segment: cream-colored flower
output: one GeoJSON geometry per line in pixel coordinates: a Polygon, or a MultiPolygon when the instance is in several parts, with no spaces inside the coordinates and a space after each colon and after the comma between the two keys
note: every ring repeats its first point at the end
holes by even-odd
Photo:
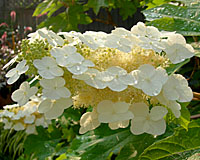
{"type": "Polygon", "coordinates": [[[96,129],[99,125],[100,127],[100,123],[98,119],[98,113],[97,115],[96,111],[93,110],[92,112],[87,112],[82,115],[80,121],[80,127],[81,125],[79,132],[81,134],[83,134],[87,132],[88,131],[96,129]]]}
{"type": "Polygon", "coordinates": [[[119,102],[113,103],[112,101],[108,100],[103,100],[97,105],[98,119],[100,122],[105,123],[110,123],[122,121],[128,120],[133,118],[133,114],[129,111],[129,108],[130,104],[123,102],[119,102]]]}
{"type": "Polygon", "coordinates": [[[11,118],[14,114],[14,113],[7,110],[2,110],[4,111],[0,112],[0,117],[7,117],[11,118]]]}
{"type": "Polygon", "coordinates": [[[131,33],[139,37],[140,42],[137,44],[141,47],[145,49],[151,49],[155,51],[156,52],[161,53],[161,52],[164,48],[164,46],[161,41],[162,35],[160,31],[156,28],[152,26],[145,26],[145,24],[141,22],[138,22],[137,25],[133,26],[131,29],[131,33]]]}
{"type": "Polygon", "coordinates": [[[69,44],[67,45],[74,46],[78,44],[82,42],[81,41],[79,37],[82,35],[80,32],[72,31],[68,32],[59,32],[58,35],[63,35],[65,39],[65,41],[66,39],[69,44]]]}
{"type": "Polygon", "coordinates": [[[62,46],[64,44],[64,40],[58,35],[52,31],[47,30],[46,28],[42,28],[44,29],[39,29],[38,32],[39,35],[43,38],[47,39],[48,43],[52,45],[53,46],[59,46],[57,45],[62,46]]]}
{"type": "Polygon", "coordinates": [[[20,110],[10,118],[13,120],[18,120],[25,116],[24,112],[22,111],[24,110],[20,110]]]}
{"type": "Polygon", "coordinates": [[[149,107],[144,103],[133,103],[131,107],[131,111],[133,112],[134,116],[134,117],[131,121],[131,125],[130,129],[133,134],[138,135],[144,133],[148,133],[154,135],[160,135],[164,133],[166,128],[166,124],[164,119],[163,118],[167,113],[168,112],[166,108],[160,106],[156,106],[151,109],[150,114],[149,111],[149,107]]]}
{"type": "Polygon", "coordinates": [[[37,93],[37,89],[38,91],[37,87],[30,87],[29,83],[26,81],[21,84],[19,89],[13,92],[11,96],[12,100],[16,102],[21,106],[25,105],[27,103],[31,96],[32,96],[37,93]]]}
{"type": "MultiPolygon", "coordinates": [[[[65,66],[69,63],[68,57],[73,54],[77,55],[75,54],[77,54],[77,50],[76,47],[72,46],[65,46],[61,48],[60,47],[56,47],[52,48],[50,52],[52,56],[56,58],[56,60],[57,64],[64,67],[65,66]]],[[[83,60],[85,58],[81,56],[80,56],[78,57],[77,57],[76,61],[79,62],[83,60]]]]}
{"type": "Polygon", "coordinates": [[[156,28],[152,26],[147,26],[142,22],[138,22],[136,26],[135,24],[131,29],[131,33],[140,37],[148,37],[148,38],[156,40],[156,39],[159,40],[160,40],[160,38],[162,35],[157,28],[156,28]]]}
{"type": "Polygon", "coordinates": [[[44,113],[45,118],[48,119],[55,119],[59,117],[64,112],[64,108],[65,109],[69,108],[73,104],[71,99],[69,98],[61,98],[57,100],[53,100],[47,99],[45,100],[40,103],[38,109],[40,113],[44,113]]]}
{"type": "Polygon", "coordinates": [[[5,118],[4,117],[2,121],[4,124],[4,129],[11,129],[13,125],[13,122],[11,121],[7,121],[9,120],[5,118]]]}
{"type": "Polygon", "coordinates": [[[132,71],[131,73],[135,78],[137,82],[134,86],[135,87],[142,90],[144,93],[150,96],[154,96],[158,95],[161,91],[163,84],[165,84],[168,78],[168,76],[165,69],[164,69],[160,67],[159,66],[156,70],[152,65],[146,64],[145,64],[141,66],[136,70],[132,71]]]}
{"type": "Polygon", "coordinates": [[[25,132],[28,134],[36,134],[37,132],[34,124],[30,125],[29,124],[26,128],[25,132]]]}
{"type": "Polygon", "coordinates": [[[128,74],[126,70],[120,67],[116,66],[111,66],[113,67],[108,68],[106,71],[102,72],[100,76],[101,76],[101,80],[107,83],[107,85],[111,90],[119,92],[125,90],[128,86],[129,85],[134,85],[136,82],[136,80],[134,76],[131,75],[133,74],[128,74]]]}
{"type": "Polygon", "coordinates": [[[185,38],[180,34],[173,34],[169,36],[167,40],[163,40],[163,43],[165,46],[164,52],[165,51],[167,56],[173,64],[179,63],[183,61],[188,58],[190,58],[194,56],[194,51],[193,47],[189,44],[186,44],[185,38]]]}
{"type": "Polygon", "coordinates": [[[24,130],[25,129],[24,125],[20,122],[18,122],[13,125],[13,129],[17,131],[24,130]]]}
{"type": "Polygon", "coordinates": [[[164,97],[162,92],[156,97],[160,103],[166,106],[170,109],[171,109],[172,113],[174,114],[176,118],[179,118],[181,115],[181,111],[180,113],[181,107],[181,105],[174,100],[169,100],[164,97]]]}
{"type": "Polygon", "coordinates": [[[82,80],[87,84],[95,88],[99,89],[103,89],[107,87],[107,83],[102,80],[102,76],[101,72],[96,69],[90,68],[84,73],[79,75],[73,75],[72,78],[82,80]]]}
{"type": "Polygon", "coordinates": [[[56,62],[54,58],[48,57],[44,57],[41,59],[35,59],[33,62],[34,66],[38,69],[38,72],[40,76],[46,79],[52,79],[59,76],[62,76],[64,72],[60,67],[58,67],[56,62]]]}
{"type": "Polygon", "coordinates": [[[164,83],[163,90],[163,96],[169,100],[176,100],[180,102],[188,102],[192,100],[193,96],[193,94],[191,89],[188,85],[188,83],[187,81],[182,75],[178,74],[174,74],[170,76],[169,77],[169,78],[165,84],[164,83]]]}
{"type": "Polygon", "coordinates": [[[69,90],[65,87],[64,88],[65,82],[65,80],[61,77],[56,77],[53,79],[42,79],[40,82],[40,84],[43,88],[42,92],[44,97],[51,99],[67,98],[70,97],[71,94],[69,90]]]}
{"type": "Polygon", "coordinates": [[[17,66],[9,71],[8,72],[5,76],[8,78],[9,78],[7,82],[8,84],[12,84],[18,80],[20,76],[20,75],[24,73],[28,70],[29,66],[26,65],[26,60],[25,60],[21,61],[21,62],[17,64],[17,66]]]}
{"type": "Polygon", "coordinates": [[[26,124],[30,124],[34,123],[36,117],[33,115],[27,115],[24,120],[25,125],[26,124]]]}
{"type": "Polygon", "coordinates": [[[115,48],[119,50],[127,53],[131,51],[132,47],[132,43],[130,39],[122,37],[118,36],[120,35],[111,34],[109,36],[108,34],[106,41],[105,40],[105,45],[106,47],[115,48]]]}
{"type": "Polygon", "coordinates": [[[129,120],[124,120],[126,121],[122,121],[110,123],[109,124],[110,129],[115,130],[120,128],[124,128],[128,127],[129,123],[129,120]]]}
{"type": "Polygon", "coordinates": [[[79,36],[79,39],[85,44],[89,47],[93,49],[97,49],[99,47],[104,47],[104,44],[107,37],[107,34],[104,32],[99,31],[101,32],[87,31],[86,32],[79,36]]]}
{"type": "Polygon", "coordinates": [[[55,57],[56,58],[56,62],[61,66],[65,67],[73,74],[78,75],[82,74],[88,70],[88,67],[94,67],[94,63],[92,61],[84,59],[84,57],[79,53],[77,51],[76,47],[72,46],[65,46],[62,48],[53,48],[51,51],[51,55],[55,57]]]}
{"type": "Polygon", "coordinates": [[[49,126],[47,125],[51,123],[48,122],[52,122],[51,121],[45,120],[44,116],[40,118],[37,118],[35,121],[35,125],[38,126],[43,126],[45,128],[49,126]]]}

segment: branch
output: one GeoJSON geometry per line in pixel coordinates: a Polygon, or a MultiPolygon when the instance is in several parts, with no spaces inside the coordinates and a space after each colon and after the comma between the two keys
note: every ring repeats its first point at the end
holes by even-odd
{"type": "Polygon", "coordinates": [[[117,26],[114,21],[113,22],[112,16],[108,9],[109,8],[106,8],[107,16],[108,16],[107,20],[103,20],[98,18],[91,19],[94,21],[100,22],[105,24],[109,24],[113,26],[114,27],[116,27],[117,26]]]}
{"type": "Polygon", "coordinates": [[[200,118],[200,114],[196,114],[198,115],[193,115],[189,118],[194,119],[200,118]]]}
{"type": "Polygon", "coordinates": [[[193,92],[194,99],[195,98],[196,98],[200,99],[200,93],[197,92],[193,92]]]}

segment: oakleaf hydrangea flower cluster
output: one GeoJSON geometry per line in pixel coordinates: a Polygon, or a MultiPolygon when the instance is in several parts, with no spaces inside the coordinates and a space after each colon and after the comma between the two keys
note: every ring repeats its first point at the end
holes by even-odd
{"type": "Polygon", "coordinates": [[[84,113],[80,120],[80,128],[79,132],[82,134],[99,127],[101,123],[107,123],[112,130],[120,128],[124,128],[128,127],[130,122],[130,130],[133,134],[138,135],[144,133],[155,135],[160,135],[164,133],[166,128],[166,117],[169,112],[173,113],[177,119],[181,116],[181,107],[179,102],[188,102],[192,100],[193,95],[187,81],[182,75],[176,74],[168,74],[166,68],[171,64],[176,64],[194,56],[194,49],[187,43],[182,35],[172,32],[161,32],[156,28],[152,26],[146,26],[144,23],[140,22],[132,27],[131,31],[121,28],[116,28],[110,33],[88,31],[82,34],[74,31],[68,32],[61,32],[57,34],[44,28],[37,31],[29,35],[29,39],[22,42],[22,50],[17,59],[18,63],[16,67],[7,73],[8,80],[8,84],[12,84],[18,79],[21,74],[26,73],[29,77],[37,79],[38,83],[34,86],[30,86],[31,82],[23,82],[18,90],[14,91],[12,95],[12,100],[18,103],[16,109],[6,109],[1,112],[1,118],[5,129],[13,128],[16,130],[22,130],[26,127],[26,132],[31,133],[35,133],[35,126],[40,125],[46,127],[51,119],[56,119],[62,115],[65,109],[70,107],[79,108],[92,106],[92,111],[84,113]],[[31,97],[38,94],[42,95],[40,101],[36,103],[31,100],[31,97]],[[32,112],[33,107],[37,108],[32,112]]]}

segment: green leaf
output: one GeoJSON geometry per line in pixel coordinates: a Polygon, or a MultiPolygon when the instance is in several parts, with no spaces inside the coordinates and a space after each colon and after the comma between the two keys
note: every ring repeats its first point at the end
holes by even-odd
{"type": "Polygon", "coordinates": [[[65,110],[63,115],[64,115],[66,119],[69,119],[75,121],[79,121],[81,117],[82,113],[81,115],[81,110],[83,109],[79,109],[71,107],[65,110]]]}
{"type": "Polygon", "coordinates": [[[96,15],[97,15],[101,7],[108,7],[108,3],[107,0],[88,0],[88,4],[87,2],[86,6],[93,9],[96,15]]]}
{"type": "Polygon", "coordinates": [[[78,31],[78,24],[87,24],[92,22],[91,18],[87,15],[84,13],[84,9],[82,5],[72,5],[65,11],[61,13],[56,16],[50,17],[48,18],[39,25],[38,28],[49,27],[51,27],[52,30],[56,32],[61,31],[69,31],[73,30],[78,31]]]}
{"type": "Polygon", "coordinates": [[[199,0],[175,0],[182,3],[183,3],[188,6],[192,6],[195,7],[200,6],[200,4],[199,0]]]}
{"type": "MultiPolygon", "coordinates": [[[[189,126],[188,131],[187,131],[181,127],[182,128],[177,129],[173,135],[161,140],[156,142],[144,150],[145,151],[141,154],[139,159],[142,160],[175,160],[177,156],[184,155],[185,152],[192,151],[198,149],[200,149],[200,121],[198,120],[199,121],[194,121],[189,124],[189,126]]],[[[183,157],[180,159],[184,159],[183,157]]]]}
{"type": "Polygon", "coordinates": [[[168,74],[169,75],[170,75],[176,72],[177,71],[183,66],[189,62],[190,62],[190,59],[186,59],[186,60],[177,64],[170,64],[169,67],[166,68],[166,70],[168,74]]]}
{"type": "Polygon", "coordinates": [[[24,144],[25,151],[24,153],[28,155],[30,155],[34,154],[39,160],[43,160],[47,157],[55,153],[56,146],[57,144],[60,140],[61,135],[58,129],[54,128],[55,129],[51,132],[48,132],[47,130],[42,127],[37,127],[37,129],[38,135],[33,135],[33,134],[28,136],[24,144]]]}
{"type": "Polygon", "coordinates": [[[200,36],[200,19],[199,8],[196,8],[192,6],[185,7],[172,5],[173,4],[163,4],[163,5],[143,11],[147,21],[151,21],[146,25],[152,25],[160,29],[161,30],[172,31],[176,31],[179,33],[184,35],[185,36],[200,36]]]}
{"type": "Polygon", "coordinates": [[[181,125],[181,126],[187,130],[188,130],[188,126],[190,122],[190,113],[188,109],[187,108],[187,107],[189,103],[190,102],[185,102],[187,103],[180,103],[181,105],[181,116],[177,119],[177,123],[181,125]]]}
{"type": "Polygon", "coordinates": [[[119,154],[116,158],[115,160],[121,160],[125,159],[129,160],[134,158],[135,156],[136,158],[137,152],[136,148],[138,147],[135,148],[134,145],[136,144],[130,143],[129,143],[125,145],[122,149],[119,154]]]}
{"type": "Polygon", "coordinates": [[[169,1],[163,0],[153,0],[152,2],[147,4],[148,8],[147,9],[153,8],[160,5],[167,3],[169,1]]]}
{"type": "Polygon", "coordinates": [[[33,14],[33,16],[37,16],[41,15],[45,13],[49,13],[47,14],[49,18],[56,10],[60,9],[63,5],[59,2],[57,3],[53,1],[55,0],[46,0],[48,1],[41,2],[36,8],[33,14]]]}
{"type": "Polygon", "coordinates": [[[134,15],[133,14],[137,11],[137,7],[139,7],[139,1],[137,0],[132,1],[128,0],[117,0],[116,3],[116,7],[119,8],[119,12],[123,19],[124,20],[126,20],[130,15],[130,17],[134,15]]]}
{"type": "Polygon", "coordinates": [[[56,157],[56,160],[66,160],[67,158],[66,154],[64,154],[60,155],[57,159],[56,157]]]}
{"type": "Polygon", "coordinates": [[[129,130],[129,128],[125,129],[123,129],[113,130],[109,129],[107,125],[101,125],[99,128],[84,135],[78,136],[77,137],[73,142],[70,149],[67,153],[69,153],[66,155],[72,159],[74,158],[72,157],[81,157],[81,160],[89,160],[87,159],[96,160],[104,160],[112,153],[116,154],[120,152],[120,157],[126,157],[133,158],[137,159],[138,155],[143,152],[143,150],[155,141],[155,138],[151,135],[146,134],[138,135],[137,136],[132,134],[129,130]],[[130,155],[125,153],[126,148],[129,148],[129,151],[130,155]],[[131,151],[135,151],[132,154],[131,151]],[[121,148],[126,147],[123,149],[121,148]],[[128,145],[131,144],[133,145],[128,145]]]}

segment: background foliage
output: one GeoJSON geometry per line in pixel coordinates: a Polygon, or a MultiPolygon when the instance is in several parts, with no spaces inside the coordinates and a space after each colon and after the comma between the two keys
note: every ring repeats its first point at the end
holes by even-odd
{"type": "Polygon", "coordinates": [[[43,160],[48,158],[58,160],[120,160],[175,160],[173,159],[182,160],[186,159],[190,160],[195,157],[198,159],[200,151],[200,122],[199,118],[200,110],[200,75],[200,65],[199,61],[200,53],[200,45],[199,41],[200,31],[200,2],[197,0],[181,0],[173,1],[173,5],[170,0],[90,0],[86,1],[74,0],[47,0],[40,3],[32,16],[46,16],[45,20],[37,28],[48,27],[55,31],[65,31],[78,30],[79,24],[88,24],[96,21],[114,26],[118,26],[111,14],[113,10],[117,9],[124,20],[133,16],[138,9],[142,10],[148,25],[152,25],[162,30],[171,31],[175,31],[184,35],[189,43],[191,43],[195,49],[195,57],[175,65],[171,65],[167,70],[169,75],[175,72],[179,73],[185,76],[194,92],[194,99],[190,104],[186,103],[181,103],[181,116],[178,120],[169,112],[167,121],[168,126],[165,134],[156,137],[146,134],[136,136],[130,133],[129,129],[110,130],[106,125],[102,125],[98,128],[83,135],[79,135],[79,120],[81,116],[86,110],[81,110],[69,108],[65,112],[58,120],[54,121],[48,129],[44,129],[40,127],[37,127],[38,135],[30,135],[26,137],[23,133],[13,133],[13,131],[5,131],[1,129],[1,150],[0,154],[4,159],[5,155],[14,155],[7,158],[10,159],[27,160],[34,159],[43,160]],[[101,18],[92,18],[89,14],[91,11],[98,16],[100,10],[105,10],[108,16],[101,18]],[[12,135],[12,138],[7,138],[12,135]]]}

